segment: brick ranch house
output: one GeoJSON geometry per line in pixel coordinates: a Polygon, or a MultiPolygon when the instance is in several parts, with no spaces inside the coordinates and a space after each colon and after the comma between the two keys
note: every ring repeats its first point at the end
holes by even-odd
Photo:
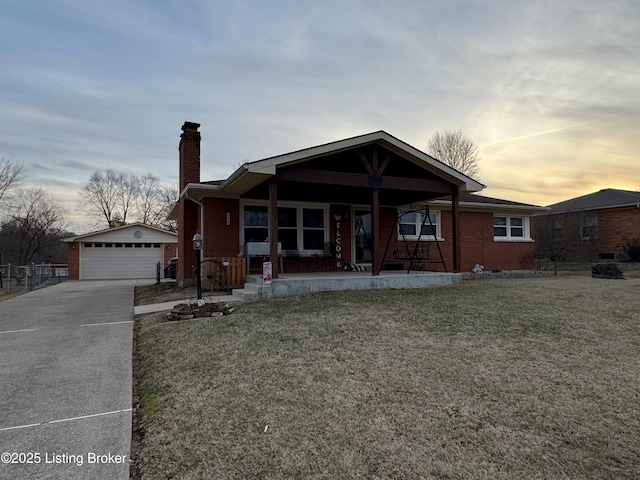
{"type": "Polygon", "coordinates": [[[577,261],[589,261],[625,259],[624,246],[629,240],[640,237],[640,192],[621,190],[608,188],[592,193],[566,200],[549,206],[547,211],[538,213],[532,218],[533,234],[539,248],[541,255],[558,256],[562,259],[577,261]]]}
{"type": "Polygon", "coordinates": [[[169,217],[178,220],[178,282],[190,283],[196,258],[192,243],[193,235],[201,232],[203,239],[203,258],[246,262],[256,253],[259,261],[250,263],[252,271],[266,257],[272,261],[274,278],[282,271],[286,273],[330,271],[364,267],[374,276],[385,270],[471,271],[475,264],[483,264],[486,270],[532,269],[534,244],[530,234],[530,216],[543,208],[535,206],[477,195],[485,186],[383,131],[371,133],[244,164],[225,180],[200,181],[200,135],[198,123],[184,122],[179,147],[179,201],[169,217]]]}

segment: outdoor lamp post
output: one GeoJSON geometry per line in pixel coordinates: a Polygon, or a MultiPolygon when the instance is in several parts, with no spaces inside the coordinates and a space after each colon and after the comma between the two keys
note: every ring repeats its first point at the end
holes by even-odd
{"type": "Polygon", "coordinates": [[[196,233],[193,238],[193,248],[196,252],[196,264],[197,286],[197,299],[200,300],[202,299],[202,294],[201,271],[201,261],[202,239],[202,235],[196,233]]]}

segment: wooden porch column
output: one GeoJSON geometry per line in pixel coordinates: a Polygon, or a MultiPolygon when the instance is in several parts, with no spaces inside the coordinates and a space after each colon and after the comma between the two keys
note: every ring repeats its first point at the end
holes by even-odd
{"type": "Polygon", "coordinates": [[[372,276],[380,275],[381,263],[379,256],[379,244],[380,246],[379,238],[380,222],[379,199],[379,193],[377,188],[373,188],[372,203],[372,236],[371,240],[372,260],[372,276]]]}
{"type": "Polygon", "coordinates": [[[279,268],[278,257],[278,224],[277,201],[277,182],[273,179],[269,185],[269,207],[268,211],[269,219],[268,218],[269,229],[270,261],[272,265],[272,278],[277,280],[279,268]]]}
{"type": "Polygon", "coordinates": [[[453,272],[460,272],[460,260],[461,254],[460,241],[459,218],[460,214],[459,209],[459,194],[456,186],[455,193],[452,194],[452,230],[453,252],[453,272]]]}

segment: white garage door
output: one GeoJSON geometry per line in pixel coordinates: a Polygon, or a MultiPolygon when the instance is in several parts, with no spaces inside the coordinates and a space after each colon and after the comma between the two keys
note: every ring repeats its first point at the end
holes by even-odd
{"type": "Polygon", "coordinates": [[[156,277],[156,264],[163,261],[162,257],[163,251],[160,244],[142,243],[83,243],[81,247],[80,280],[117,279],[143,279],[156,277]]]}

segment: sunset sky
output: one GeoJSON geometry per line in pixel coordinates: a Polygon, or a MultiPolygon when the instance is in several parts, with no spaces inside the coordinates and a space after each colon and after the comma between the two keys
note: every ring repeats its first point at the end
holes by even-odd
{"type": "Polygon", "coordinates": [[[542,206],[607,187],[635,190],[640,189],[640,0],[492,0],[472,1],[376,0],[304,1],[109,0],[101,2],[70,0],[0,0],[0,156],[24,163],[28,185],[43,186],[71,210],[79,210],[78,194],[93,171],[106,168],[138,175],[153,172],[165,183],[177,182],[179,129],[185,120],[202,123],[202,180],[226,178],[239,164],[382,129],[423,151],[432,133],[460,129],[479,147],[481,173],[478,180],[488,186],[483,194],[542,206]]]}

